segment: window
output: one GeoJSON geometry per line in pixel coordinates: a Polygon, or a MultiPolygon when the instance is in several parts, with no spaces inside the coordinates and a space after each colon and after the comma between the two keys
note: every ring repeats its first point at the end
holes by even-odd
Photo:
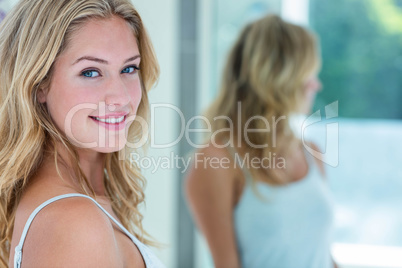
{"type": "Polygon", "coordinates": [[[342,0],[332,1],[310,0],[310,20],[311,26],[320,36],[322,48],[323,66],[321,77],[324,83],[325,89],[318,97],[316,106],[320,108],[324,104],[339,100],[339,113],[341,117],[380,119],[402,119],[402,107],[400,103],[402,96],[401,88],[402,84],[402,0],[342,0]]]}
{"type": "Polygon", "coordinates": [[[402,251],[402,212],[399,204],[402,204],[402,169],[399,163],[402,150],[401,142],[402,126],[401,86],[402,52],[402,0],[344,0],[332,1],[310,0],[310,26],[320,35],[323,61],[321,76],[325,89],[317,96],[316,110],[334,101],[339,101],[339,166],[329,169],[331,187],[335,197],[337,209],[336,216],[335,242],[340,243],[334,249],[348,264],[371,265],[375,267],[402,267],[401,257],[402,251]]]}
{"type": "Polygon", "coordinates": [[[209,12],[204,12],[204,20],[210,20],[208,28],[200,39],[210,53],[201,53],[201,57],[206,57],[210,67],[208,73],[202,73],[200,81],[204,81],[199,92],[205,100],[200,111],[212,100],[218,91],[221,71],[229,49],[245,23],[269,12],[280,13],[288,20],[309,25],[319,36],[322,50],[323,66],[320,76],[324,86],[322,91],[317,97],[314,111],[320,110],[325,118],[324,107],[336,101],[338,106],[337,117],[310,126],[304,130],[307,137],[312,137],[325,152],[326,146],[326,126],[330,123],[337,123],[337,156],[339,161],[334,167],[328,166],[327,171],[328,180],[335,199],[336,209],[336,217],[334,237],[334,256],[339,259],[342,267],[402,267],[401,259],[402,251],[402,168],[400,163],[402,154],[402,74],[402,0],[271,0],[260,1],[244,0],[235,5],[229,0],[209,1],[209,12]]]}

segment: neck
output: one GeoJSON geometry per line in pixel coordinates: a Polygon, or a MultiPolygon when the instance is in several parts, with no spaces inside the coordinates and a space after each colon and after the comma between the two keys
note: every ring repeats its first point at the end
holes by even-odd
{"type": "MultiPolygon", "coordinates": [[[[78,148],[77,150],[79,162],[79,166],[87,179],[90,186],[94,191],[96,195],[101,196],[105,196],[104,177],[104,170],[105,164],[106,154],[92,151],[91,150],[78,148]]],[[[63,161],[58,161],[60,171],[64,179],[67,183],[71,184],[73,188],[77,190],[77,191],[81,189],[79,182],[73,172],[72,173],[74,165],[66,148],[62,145],[58,143],[57,149],[60,156],[63,161]]],[[[54,155],[50,156],[52,157],[48,157],[53,166],[54,164],[54,155]]]]}

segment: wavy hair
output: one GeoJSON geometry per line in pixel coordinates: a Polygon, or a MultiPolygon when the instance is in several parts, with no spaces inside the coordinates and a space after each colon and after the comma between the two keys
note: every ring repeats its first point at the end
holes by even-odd
{"type": "MultiPolygon", "coordinates": [[[[286,22],[276,15],[269,15],[249,24],[243,29],[228,56],[224,70],[219,93],[217,98],[208,109],[206,115],[210,122],[216,139],[228,143],[224,145],[242,147],[243,152],[248,153],[250,158],[257,157],[261,159],[271,156],[275,153],[284,157],[288,156],[288,149],[291,144],[297,141],[290,128],[288,120],[289,116],[300,108],[304,99],[304,91],[306,79],[320,64],[320,60],[317,42],[314,34],[302,27],[286,22]],[[233,135],[228,136],[228,129],[241,130],[241,134],[245,128],[259,130],[267,129],[266,121],[270,124],[270,131],[255,131],[247,133],[247,139],[243,134],[237,135],[238,131],[233,131],[233,135]],[[229,118],[231,122],[221,119],[229,118]],[[257,120],[262,117],[267,120],[257,120]]],[[[265,169],[267,182],[278,185],[286,183],[277,173],[274,169],[269,170],[265,169]]],[[[250,171],[255,174],[263,170],[254,168],[250,171]]]]}
{"type": "MultiPolygon", "coordinates": [[[[37,93],[42,88],[48,88],[52,78],[53,64],[57,58],[66,48],[74,32],[90,19],[104,19],[117,16],[126,20],[132,29],[142,58],[139,72],[142,89],[142,98],[136,115],[148,119],[149,115],[149,107],[147,92],[157,81],[159,74],[159,67],[152,45],[140,16],[129,0],[21,0],[12,10],[0,25],[0,195],[0,253],[1,263],[7,267],[16,209],[25,186],[31,177],[42,164],[45,153],[53,152],[55,164],[62,160],[56,148],[56,144],[62,144],[69,154],[73,167],[73,173],[80,183],[82,193],[96,196],[79,165],[78,155],[74,147],[56,127],[52,121],[46,107],[37,100],[37,93]]],[[[121,154],[128,156],[132,150],[126,146],[122,151],[107,154],[106,160],[104,184],[114,211],[124,226],[138,237],[140,241],[150,244],[152,241],[142,227],[142,216],[137,206],[144,201],[143,189],[145,182],[138,167],[130,164],[128,157],[121,161],[121,154]]],[[[129,129],[129,140],[138,139],[143,132],[133,123],[129,129]]]]}

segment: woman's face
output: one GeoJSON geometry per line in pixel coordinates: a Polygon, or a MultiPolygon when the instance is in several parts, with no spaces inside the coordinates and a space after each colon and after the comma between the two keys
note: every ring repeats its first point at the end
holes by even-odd
{"type": "Polygon", "coordinates": [[[142,96],[139,76],[137,70],[140,65],[140,56],[136,40],[132,30],[126,21],[115,16],[109,19],[97,20],[93,19],[87,22],[78,30],[73,35],[66,49],[55,62],[52,79],[49,90],[45,93],[40,93],[39,100],[46,103],[54,123],[68,138],[75,145],[82,148],[89,148],[98,152],[112,152],[122,149],[126,143],[126,133],[136,114],[142,96]]]}
{"type": "Polygon", "coordinates": [[[305,91],[304,93],[305,97],[305,101],[302,105],[301,110],[300,112],[304,114],[309,114],[310,113],[314,103],[316,95],[322,88],[322,85],[320,80],[318,77],[318,70],[314,70],[311,74],[306,80],[304,86],[305,91]]]}

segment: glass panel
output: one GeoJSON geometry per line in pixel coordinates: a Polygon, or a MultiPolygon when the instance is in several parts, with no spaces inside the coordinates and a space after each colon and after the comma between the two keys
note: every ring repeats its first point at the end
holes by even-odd
{"type": "MultiPolygon", "coordinates": [[[[402,168],[400,164],[402,153],[402,104],[402,92],[400,88],[402,84],[402,6],[402,0],[340,0],[334,1],[310,0],[310,26],[320,35],[322,49],[323,67],[320,75],[324,86],[323,90],[317,97],[315,111],[334,101],[339,101],[339,161],[339,165],[333,168],[329,167],[327,171],[329,181],[334,194],[337,208],[336,219],[335,242],[344,243],[402,247],[402,213],[400,205],[402,204],[402,168]]],[[[361,264],[367,259],[358,254],[359,249],[368,254],[370,250],[359,245],[352,259],[361,264]]],[[[312,137],[325,137],[325,129],[322,125],[321,133],[316,131],[312,137]]],[[[379,261],[383,267],[392,267],[387,265],[385,255],[379,261]]],[[[346,252],[347,246],[340,246],[338,252],[346,252]]],[[[316,126],[307,131],[312,133],[320,127],[316,126]]],[[[325,150],[325,142],[321,142],[321,148],[325,150]]],[[[384,250],[390,254],[392,250],[384,250]]]]}
{"type": "Polygon", "coordinates": [[[318,95],[316,107],[321,107],[325,104],[339,99],[339,112],[341,117],[375,118],[402,119],[402,93],[401,89],[402,81],[402,0],[340,0],[334,1],[310,0],[310,20],[312,27],[320,36],[322,45],[322,53],[324,60],[321,76],[324,83],[324,91],[318,95]]]}
{"type": "Polygon", "coordinates": [[[269,12],[275,13],[279,13],[281,5],[281,0],[262,0],[258,1],[254,0],[250,0],[236,1],[236,5],[232,0],[220,0],[218,1],[214,1],[211,7],[213,16],[213,20],[211,32],[212,36],[212,43],[211,68],[210,72],[211,76],[211,85],[209,94],[211,99],[212,100],[216,93],[217,93],[220,81],[220,75],[229,50],[235,41],[239,33],[246,23],[256,19],[264,15],[269,12]]]}

